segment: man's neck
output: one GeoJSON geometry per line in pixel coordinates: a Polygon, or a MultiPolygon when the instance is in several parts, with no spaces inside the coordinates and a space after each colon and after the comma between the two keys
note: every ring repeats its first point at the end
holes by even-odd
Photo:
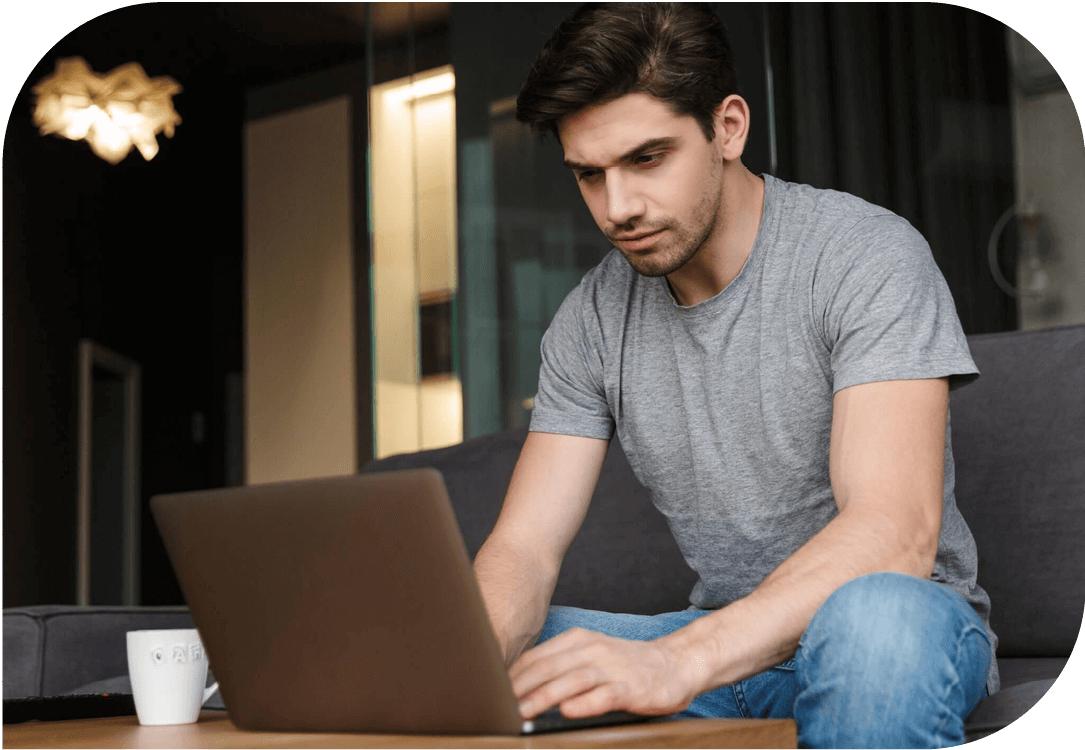
{"type": "Polygon", "coordinates": [[[723,237],[724,249],[715,261],[717,266],[697,276],[698,269],[689,265],[665,278],[675,300],[681,307],[692,307],[712,298],[724,290],[737,278],[751,253],[761,227],[761,220],[765,204],[765,179],[742,167],[742,190],[738,192],[740,197],[736,205],[727,215],[719,217],[735,229],[723,237]],[[691,271],[683,275],[681,270],[691,271]]]}

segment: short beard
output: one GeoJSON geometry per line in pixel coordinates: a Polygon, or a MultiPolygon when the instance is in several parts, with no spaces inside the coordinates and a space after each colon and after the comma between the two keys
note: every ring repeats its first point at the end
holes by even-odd
{"type": "Polygon", "coordinates": [[[652,278],[670,275],[686,264],[699,253],[706,240],[710,238],[716,229],[723,193],[724,184],[720,176],[720,166],[715,162],[715,168],[711,170],[711,176],[716,183],[714,191],[710,185],[701,195],[701,202],[694,208],[693,216],[707,216],[705,223],[697,228],[697,233],[678,231],[671,227],[667,227],[669,236],[664,236],[661,241],[671,243],[672,247],[678,250],[668,254],[664,248],[657,246],[647,253],[642,254],[631,251],[627,252],[618,247],[629,265],[642,276],[652,278]]]}

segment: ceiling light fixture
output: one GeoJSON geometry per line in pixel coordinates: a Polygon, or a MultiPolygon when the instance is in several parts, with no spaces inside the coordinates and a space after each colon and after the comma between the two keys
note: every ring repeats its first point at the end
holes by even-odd
{"type": "Polygon", "coordinates": [[[183,90],[175,80],[167,76],[149,79],[138,62],[125,64],[104,75],[95,73],[82,58],[66,58],[58,61],[55,72],[33,88],[36,98],[34,122],[42,135],[57,134],[72,140],[87,140],[95,154],[111,164],[117,164],[125,158],[134,145],[148,162],[158,153],[157,133],[162,132],[170,138],[181,119],[173,108],[171,96],[183,90]]]}

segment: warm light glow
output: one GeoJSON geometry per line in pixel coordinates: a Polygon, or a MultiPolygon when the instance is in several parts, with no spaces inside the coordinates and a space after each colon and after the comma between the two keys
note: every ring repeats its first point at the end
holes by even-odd
{"type": "Polygon", "coordinates": [[[387,91],[386,96],[389,100],[400,103],[411,101],[424,97],[449,92],[455,90],[455,77],[453,72],[449,71],[430,77],[418,80],[408,85],[398,86],[387,91]]]}
{"type": "Polygon", "coordinates": [[[34,120],[42,135],[54,133],[73,140],[87,140],[95,154],[114,165],[125,158],[134,145],[147,161],[158,153],[157,132],[164,132],[167,137],[173,136],[175,126],[182,122],[173,107],[171,96],[183,90],[175,80],[166,76],[150,79],[138,63],[128,63],[104,75],[94,73],[82,58],[67,58],[58,61],[55,73],[41,81],[33,90],[37,97],[34,120]]]}
{"type": "Polygon", "coordinates": [[[423,378],[421,368],[420,306],[424,300],[451,299],[457,290],[457,238],[455,77],[451,65],[375,85],[370,91],[371,185],[370,199],[374,385],[374,451],[376,458],[458,444],[463,441],[463,384],[453,372],[423,378]]]}

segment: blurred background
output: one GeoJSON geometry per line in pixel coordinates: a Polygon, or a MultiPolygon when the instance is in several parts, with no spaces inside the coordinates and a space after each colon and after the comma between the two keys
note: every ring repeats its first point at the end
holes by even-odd
{"type": "MultiPolygon", "coordinates": [[[[515,97],[541,45],[575,3],[158,3],[119,8],[76,28],[43,56],[15,100],[3,144],[4,607],[44,604],[177,604],[183,601],[146,504],[154,494],[355,472],[372,458],[450,445],[490,432],[527,426],[537,383],[540,338],[565,295],[609,249],[582,202],[554,139],[530,134],[513,119],[515,97]],[[115,165],[97,156],[86,142],[38,134],[35,87],[64,60],[77,57],[100,75],[136,61],[151,79],[168,75],[182,88],[171,100],[182,121],[148,161],[135,150],[115,165]]],[[[743,163],[756,173],[849,192],[901,214],[924,234],[949,285],[967,334],[1085,323],[1085,154],[1080,121],[1065,86],[1041,52],[1010,28],[976,11],[945,4],[712,4],[728,26],[753,126],[743,163]]]]}

